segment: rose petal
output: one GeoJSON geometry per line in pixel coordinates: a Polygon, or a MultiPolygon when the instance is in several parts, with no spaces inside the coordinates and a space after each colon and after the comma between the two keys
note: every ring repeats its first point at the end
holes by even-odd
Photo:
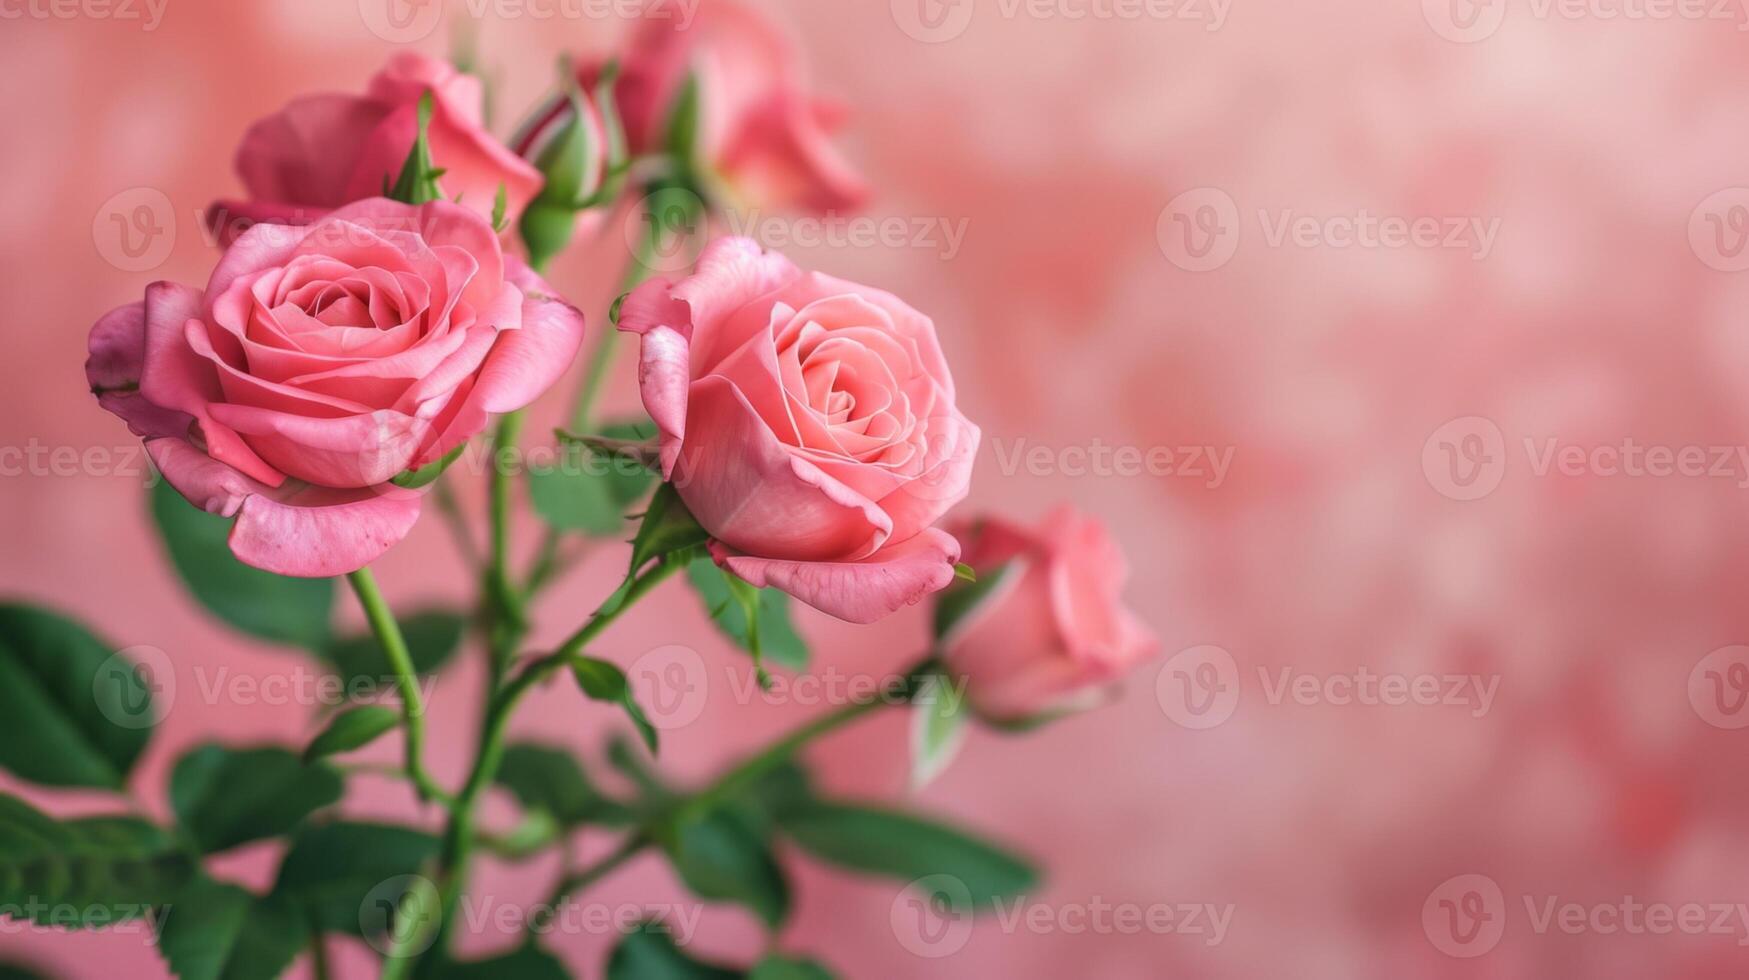
{"type": "Polygon", "coordinates": [[[582,343],[586,323],[581,312],[555,295],[551,287],[519,260],[510,265],[508,291],[519,288],[523,295],[520,328],[501,331],[480,373],[476,393],[485,412],[502,413],[523,409],[548,389],[569,369],[582,343]]]}
{"type": "Polygon", "coordinates": [[[957,541],[939,529],[931,528],[906,541],[884,547],[867,558],[853,562],[804,562],[752,557],[738,554],[716,541],[710,547],[716,563],[757,587],[776,587],[815,608],[851,623],[870,624],[949,585],[954,579],[954,565],[960,555],[957,541]]]}
{"type": "Polygon", "coordinates": [[[143,301],[117,308],[99,319],[89,335],[86,373],[89,385],[103,407],[124,420],[134,434],[144,438],[168,436],[186,437],[194,420],[188,413],[154,405],[139,390],[144,360],[145,330],[145,305],[143,301]]]}

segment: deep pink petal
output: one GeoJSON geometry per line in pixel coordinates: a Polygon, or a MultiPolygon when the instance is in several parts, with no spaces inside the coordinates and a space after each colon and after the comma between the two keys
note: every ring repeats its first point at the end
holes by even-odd
{"type": "Polygon", "coordinates": [[[88,342],[89,355],[86,365],[87,380],[100,405],[124,420],[134,434],[146,438],[169,436],[186,437],[194,420],[188,413],[155,405],[139,390],[144,361],[145,329],[145,303],[137,302],[112,310],[93,325],[88,342]]]}
{"type": "Polygon", "coordinates": [[[801,562],[743,556],[715,541],[710,548],[718,564],[757,587],[775,587],[816,608],[851,623],[870,624],[951,584],[960,549],[954,538],[939,529],[931,528],[906,541],[888,545],[867,558],[853,562],[801,562]]]}

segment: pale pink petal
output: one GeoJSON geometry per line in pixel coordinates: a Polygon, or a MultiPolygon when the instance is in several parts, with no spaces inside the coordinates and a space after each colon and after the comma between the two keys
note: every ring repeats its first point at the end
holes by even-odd
{"type": "Polygon", "coordinates": [[[501,413],[519,410],[532,403],[562,377],[574,360],[583,340],[585,325],[582,313],[556,295],[552,288],[522,262],[512,262],[506,294],[520,289],[523,296],[520,328],[501,331],[481,371],[475,393],[487,413],[501,413]]]}
{"type": "Polygon", "coordinates": [[[851,623],[870,624],[949,585],[954,579],[954,565],[959,556],[959,545],[952,536],[932,527],[906,541],[887,545],[867,558],[853,562],[818,562],[790,561],[741,555],[719,542],[712,542],[711,551],[718,564],[757,587],[776,587],[815,608],[851,623]]]}
{"type": "Polygon", "coordinates": [[[697,382],[692,388],[687,425],[688,436],[674,470],[674,484],[696,518],[711,535],[732,548],[801,561],[862,558],[876,551],[890,534],[890,519],[876,506],[782,446],[739,391],[725,379],[713,376],[697,382]]]}
{"type": "Polygon", "coordinates": [[[213,418],[244,437],[259,456],[290,477],[329,487],[362,488],[385,482],[407,469],[430,430],[428,422],[389,410],[340,418],[316,418],[242,405],[218,403],[209,407],[213,418]]]}

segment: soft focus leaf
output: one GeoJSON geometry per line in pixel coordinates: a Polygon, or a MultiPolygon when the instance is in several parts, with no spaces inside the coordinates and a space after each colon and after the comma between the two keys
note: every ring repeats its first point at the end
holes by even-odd
{"type": "Polygon", "coordinates": [[[150,680],[139,667],[69,619],[36,607],[0,604],[0,765],[22,779],[45,785],[120,789],[148,741],[156,718],[151,699],[150,680]]]}
{"type": "Polygon", "coordinates": [[[970,581],[959,577],[936,597],[933,624],[933,633],[939,643],[943,641],[982,604],[995,598],[1009,585],[1018,580],[1023,571],[1022,562],[1016,561],[988,570],[970,581]]]}
{"type": "Polygon", "coordinates": [[[209,611],[237,630],[266,640],[318,650],[330,640],[334,587],[333,579],[306,579],[280,576],[242,564],[231,553],[227,542],[232,522],[194,507],[162,479],[151,490],[151,511],[174,566],[191,593],[209,611]]]}
{"type": "Polygon", "coordinates": [[[335,717],[328,725],[308,746],[303,754],[303,759],[308,762],[355,750],[369,744],[401,724],[401,713],[393,709],[375,705],[367,705],[345,711],[335,717]]]}
{"type": "Polygon", "coordinates": [[[752,822],[731,809],[719,809],[680,820],[667,844],[668,857],[687,887],[702,898],[733,902],[751,909],[773,930],[781,926],[790,909],[789,888],[764,836],[752,822]]]}
{"type": "Polygon", "coordinates": [[[269,980],[280,975],[302,950],[308,938],[308,928],[294,907],[280,897],[259,897],[242,888],[200,876],[183,888],[169,907],[162,909],[157,946],[173,974],[183,980],[269,980]]]}
{"type": "Polygon", "coordinates": [[[379,824],[340,822],[307,827],[294,840],[281,865],[274,893],[293,903],[319,930],[361,935],[361,912],[374,892],[395,881],[416,875],[438,851],[438,840],[429,834],[408,828],[379,824]]]}
{"type": "Polygon", "coordinates": [[[809,650],[792,625],[789,596],[777,589],[758,589],[720,569],[708,556],[698,556],[688,563],[688,578],[718,629],[742,649],[792,670],[805,670],[809,660],[809,650]],[[749,630],[748,606],[754,608],[753,628],[749,630]]]}
{"type": "Polygon", "coordinates": [[[310,813],[339,801],[344,783],[332,767],[306,764],[290,750],[274,747],[236,749],[210,743],[184,754],[174,767],[170,780],[170,802],[184,831],[203,853],[220,851],[255,840],[279,836],[294,830],[310,813]]]}
{"type": "Polygon", "coordinates": [[[166,831],[133,817],[91,817],[59,822],[14,796],[0,794],[0,905],[10,917],[62,929],[98,928],[144,917],[151,907],[169,904],[196,871],[195,859],[166,831]]]}
{"type": "Polygon", "coordinates": [[[772,954],[761,960],[748,975],[748,980],[834,980],[835,975],[826,967],[817,961],[772,954]]]}
{"type": "MultiPolygon", "coordinates": [[[[616,536],[625,530],[628,511],[647,494],[656,477],[639,460],[605,453],[575,441],[562,443],[562,458],[551,466],[530,467],[528,478],[529,491],[534,507],[546,523],[558,530],[577,531],[596,536],[616,536]]],[[[653,423],[631,422],[606,426],[601,434],[610,439],[642,442],[654,434],[653,423]]]]}
{"type": "Polygon", "coordinates": [[[743,975],[738,971],[693,959],[678,948],[667,930],[652,923],[644,923],[639,929],[624,936],[614,949],[607,965],[606,980],[736,980],[743,975]]]}
{"type": "Polygon", "coordinates": [[[637,702],[623,671],[612,663],[594,658],[579,656],[572,660],[572,671],[584,693],[593,700],[620,705],[633,722],[648,749],[654,754],[658,749],[658,735],[637,702]]]}
{"type": "Polygon", "coordinates": [[[929,675],[912,699],[911,757],[911,783],[913,790],[920,789],[946,769],[962,745],[967,732],[970,714],[965,708],[963,687],[947,675],[937,672],[929,675]]]}
{"type": "Polygon", "coordinates": [[[890,877],[907,882],[936,877],[951,879],[961,885],[974,906],[986,906],[996,900],[1018,894],[1035,885],[1038,875],[1027,861],[954,828],[911,815],[890,810],[823,801],[785,810],[780,819],[784,833],[806,852],[823,861],[850,870],[890,877]]]}
{"type": "MultiPolygon", "coordinates": [[[[374,634],[367,632],[331,641],[321,652],[345,683],[350,694],[367,697],[396,687],[395,673],[374,634]]],[[[438,610],[428,610],[400,617],[400,624],[415,671],[421,675],[437,673],[458,652],[467,624],[466,618],[454,613],[438,610]]]]}
{"type": "Polygon", "coordinates": [[[440,963],[420,974],[432,980],[569,980],[570,975],[560,961],[551,954],[532,945],[524,945],[509,953],[488,959],[473,961],[448,961],[440,963]]]}
{"type": "Polygon", "coordinates": [[[507,746],[495,781],[513,794],[526,811],[547,813],[565,828],[591,823],[621,824],[628,816],[622,804],[605,796],[592,784],[575,758],[565,749],[526,743],[507,746]]]}

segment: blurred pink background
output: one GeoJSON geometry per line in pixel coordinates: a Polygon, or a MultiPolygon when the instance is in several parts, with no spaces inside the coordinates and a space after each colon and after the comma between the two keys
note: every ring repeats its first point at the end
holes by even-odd
{"type": "MultiPolygon", "coordinates": [[[[1129,595],[1164,647],[1114,704],[1018,738],[978,731],[952,768],[914,801],[1035,854],[1048,870],[1033,919],[986,919],[944,955],[920,956],[893,915],[898,886],[794,861],[799,912],[781,942],[856,977],[1726,978],[1749,974],[1749,730],[1730,666],[1749,663],[1745,573],[1749,350],[1749,180],[1749,16],[1739,4],[1183,0],[1175,4],[1104,0],[773,3],[808,49],[816,83],[856,109],[846,150],[878,190],[870,212],[929,237],[895,247],[806,241],[811,226],[771,215],[757,229],[805,264],[890,288],[936,318],[969,414],[987,435],[969,510],[994,507],[1029,519],[1067,498],[1116,525],[1135,567],[1129,595]],[[1230,470],[1125,475],[1097,463],[1102,447],[1230,452],[1230,470]],[[1438,704],[1333,703],[1360,672],[1434,681],[1438,704]],[[1173,909],[1177,929],[1113,929],[1100,906],[1173,909]],[[1703,911],[1704,928],[1667,928],[1609,911],[1634,904],[1703,911]],[[1705,466],[1610,466],[1629,440],[1705,466]],[[1230,694],[1201,716],[1198,684],[1205,664],[1230,694]],[[1576,928],[1543,921],[1550,904],[1578,906],[1576,928]],[[1487,919],[1452,919],[1474,889],[1487,919]],[[1284,668],[1316,689],[1280,694],[1284,668]],[[1578,459],[1542,466],[1551,445],[1578,459]]],[[[214,259],[195,212],[237,188],[230,155],[246,124],[306,90],[357,90],[391,50],[378,0],[170,0],[160,9],[0,0],[0,175],[0,447],[130,447],[125,430],[87,395],[81,369],[89,324],[160,277],[202,284],[214,259]],[[113,221],[146,201],[174,224],[157,253],[127,257],[113,221]]],[[[203,615],[167,570],[144,512],[141,473],[21,471],[16,451],[0,481],[0,592],[75,613],[119,646],[152,645],[171,654],[181,694],[134,779],[141,806],[162,816],[168,765],[197,740],[300,741],[311,734],[311,707],[202,699],[196,678],[310,674],[307,659],[242,638],[203,615]]],[[[712,686],[699,719],[666,733],[663,766],[698,780],[826,705],[736,698],[747,669],[678,586],[636,611],[598,650],[625,664],[668,644],[698,650],[712,686]]],[[[609,48],[624,22],[592,1],[458,2],[414,46],[441,55],[465,26],[495,77],[500,134],[545,88],[560,50],[609,48]]],[[[72,978],[163,976],[142,933],[54,935],[7,926],[0,951],[72,978]]],[[[831,738],[813,753],[833,790],[896,801],[905,795],[905,721],[894,711],[831,738]]],[[[802,612],[818,674],[875,675],[906,663],[928,638],[921,607],[861,629],[802,612]]],[[[463,597],[468,586],[435,512],[377,570],[397,602],[463,597]]],[[[431,750],[440,779],[458,781],[473,739],[477,663],[466,657],[437,690],[431,750]]],[[[618,720],[559,685],[536,698],[517,731],[594,752],[618,720]]],[[[536,643],[561,638],[615,581],[623,555],[605,548],[541,603],[536,643]]],[[[559,261],[551,278],[601,326],[625,248],[614,234],[559,261]]],[[[587,896],[615,907],[688,901],[665,867],[645,857],[587,896]]],[[[762,948],[751,918],[713,905],[699,923],[693,951],[744,960],[762,948]]],[[[555,868],[548,862],[483,868],[476,889],[511,904],[543,897],[555,868]]],[[[401,785],[363,778],[347,807],[358,816],[421,819],[401,785]]],[[[576,974],[597,977],[611,937],[578,933],[553,939],[576,974]]],[[[276,856],[258,845],[223,863],[239,879],[265,886],[276,856]]],[[[105,798],[22,790],[61,812],[105,809],[105,798]]],[[[334,942],[342,976],[369,975],[368,951],[334,942]]],[[[635,407],[631,362],[620,363],[610,404],[635,407]]],[[[494,798],[487,820],[507,826],[516,808],[494,798]]],[[[510,941],[488,931],[466,937],[480,952],[510,941]]]]}

